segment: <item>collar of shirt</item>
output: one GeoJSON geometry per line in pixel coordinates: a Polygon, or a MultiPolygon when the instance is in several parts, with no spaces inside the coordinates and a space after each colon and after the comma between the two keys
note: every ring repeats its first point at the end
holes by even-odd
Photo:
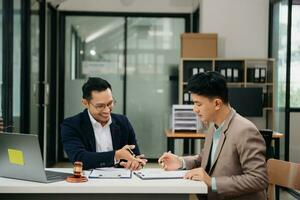
{"type": "Polygon", "coordinates": [[[105,152],[112,151],[113,149],[113,145],[111,133],[109,124],[110,125],[112,123],[111,116],[108,122],[103,126],[92,117],[90,113],[89,114],[89,115],[92,125],[94,133],[96,145],[96,152],[105,152]]]}
{"type": "Polygon", "coordinates": [[[94,128],[95,127],[101,127],[102,128],[108,126],[112,123],[111,116],[108,122],[103,126],[102,125],[102,124],[95,120],[93,116],[91,115],[89,111],[88,110],[88,114],[91,122],[94,128]]]}
{"type": "Polygon", "coordinates": [[[225,122],[224,120],[218,128],[217,129],[215,125],[215,131],[213,137],[215,139],[219,139],[220,137],[221,131],[225,122]]]}
{"type": "Polygon", "coordinates": [[[210,166],[212,166],[214,160],[215,152],[216,152],[220,137],[221,133],[221,131],[223,127],[225,120],[217,129],[215,125],[215,131],[213,135],[212,147],[211,151],[210,160],[210,166]]]}

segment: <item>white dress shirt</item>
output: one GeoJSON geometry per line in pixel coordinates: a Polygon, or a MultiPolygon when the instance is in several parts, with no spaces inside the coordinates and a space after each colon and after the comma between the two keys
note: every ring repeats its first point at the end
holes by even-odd
{"type": "Polygon", "coordinates": [[[113,150],[112,137],[111,138],[110,124],[112,123],[111,116],[108,122],[103,126],[102,127],[101,123],[97,122],[90,113],[88,110],[89,117],[92,124],[95,136],[96,146],[96,152],[104,152],[111,151],[113,150]]]}

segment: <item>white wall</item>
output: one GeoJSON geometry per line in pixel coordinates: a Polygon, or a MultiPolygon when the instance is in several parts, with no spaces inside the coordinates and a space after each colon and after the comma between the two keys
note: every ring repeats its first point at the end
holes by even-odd
{"type": "Polygon", "coordinates": [[[211,33],[213,32],[218,33],[218,57],[235,58],[239,57],[254,58],[266,58],[268,50],[268,26],[269,0],[200,0],[200,32],[207,33],[211,33]]]}
{"type": "Polygon", "coordinates": [[[173,13],[191,13],[196,5],[198,5],[198,0],[64,0],[66,1],[60,0],[49,0],[53,5],[61,4],[59,6],[59,10],[84,11],[95,11],[118,12],[154,12],[158,13],[162,12],[173,13]]]}

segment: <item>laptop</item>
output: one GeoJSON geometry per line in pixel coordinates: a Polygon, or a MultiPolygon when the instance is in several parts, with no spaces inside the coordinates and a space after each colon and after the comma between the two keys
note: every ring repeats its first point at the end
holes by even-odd
{"type": "Polygon", "coordinates": [[[20,179],[25,180],[46,183],[60,181],[62,181],[72,174],[68,173],[64,173],[58,172],[48,171],[44,169],[43,161],[37,135],[28,134],[12,133],[0,133],[0,176],[8,178],[20,179]]]}

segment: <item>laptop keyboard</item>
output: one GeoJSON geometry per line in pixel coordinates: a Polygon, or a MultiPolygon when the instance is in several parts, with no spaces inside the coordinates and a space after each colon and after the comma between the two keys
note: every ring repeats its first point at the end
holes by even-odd
{"type": "Polygon", "coordinates": [[[68,178],[66,177],[73,175],[69,173],[58,172],[50,171],[46,170],[46,176],[48,180],[50,180],[63,179],[61,180],[68,178]]]}

